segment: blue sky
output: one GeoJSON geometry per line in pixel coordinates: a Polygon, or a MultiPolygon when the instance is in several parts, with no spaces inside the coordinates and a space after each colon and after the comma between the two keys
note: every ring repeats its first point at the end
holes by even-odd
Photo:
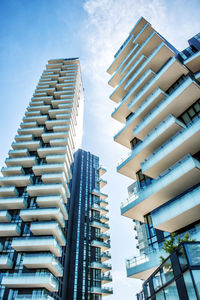
{"type": "Polygon", "coordinates": [[[127,37],[129,32],[142,14],[158,31],[176,47],[180,50],[187,46],[187,39],[200,31],[200,22],[199,18],[200,4],[199,0],[151,0],[72,0],[0,0],[0,65],[1,69],[0,78],[1,93],[0,128],[0,166],[2,166],[23,116],[25,109],[30,101],[36,85],[48,59],[80,56],[81,61],[83,82],[85,90],[85,103],[83,148],[101,157],[102,164],[109,170],[106,176],[109,185],[104,189],[110,195],[111,243],[112,247],[113,279],[114,295],[106,298],[118,300],[124,299],[133,300],[135,293],[140,289],[141,283],[137,280],[126,278],[125,265],[125,258],[137,255],[135,248],[134,234],[132,221],[120,215],[120,204],[127,196],[126,186],[132,182],[115,171],[117,163],[124,154],[128,153],[126,149],[113,142],[113,136],[120,125],[111,119],[110,115],[115,106],[109,99],[109,95],[112,91],[107,84],[109,77],[106,70],[113,60],[113,55],[127,37]]]}

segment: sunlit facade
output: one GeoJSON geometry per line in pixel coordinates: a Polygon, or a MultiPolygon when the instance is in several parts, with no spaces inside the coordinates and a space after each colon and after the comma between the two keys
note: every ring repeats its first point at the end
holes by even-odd
{"type": "MultiPolygon", "coordinates": [[[[72,184],[79,184],[80,176],[84,177],[85,170],[80,169],[78,177],[73,180],[74,165],[78,165],[74,160],[75,154],[81,143],[83,111],[83,92],[80,62],[78,58],[50,59],[42,74],[35,91],[23,118],[5,162],[0,180],[0,267],[1,271],[0,282],[0,299],[5,300],[35,299],[46,300],[57,300],[66,299],[69,280],[74,276],[75,269],[68,270],[69,250],[73,251],[69,238],[72,228],[75,235],[75,228],[70,227],[72,215],[71,204],[74,194],[72,190],[72,184]]],[[[105,279],[100,271],[100,285],[89,287],[89,291],[98,297],[90,299],[101,299],[102,294],[111,294],[112,290],[103,288],[101,284],[111,282],[111,274],[105,273],[105,279]]],[[[101,216],[103,225],[108,229],[106,216],[101,216]]],[[[96,238],[101,245],[100,239],[109,240],[109,235],[96,238]]],[[[67,299],[80,299],[75,293],[75,287],[72,297],[67,299]]],[[[101,185],[103,181],[98,177],[97,188],[101,185]]],[[[109,242],[101,242],[109,249],[109,242]]],[[[90,207],[90,215],[94,208],[95,212],[95,207],[90,207]]],[[[101,194],[95,198],[101,198],[101,194]]],[[[88,278],[84,277],[87,283],[88,278]]]]}
{"type": "MultiPolygon", "coordinates": [[[[122,127],[114,137],[114,141],[129,149],[129,153],[118,164],[117,171],[133,180],[133,184],[128,189],[128,198],[122,203],[121,214],[134,220],[134,228],[137,233],[137,247],[140,251],[140,255],[127,260],[126,265],[128,277],[148,280],[154,271],[156,276],[150,282],[150,289],[143,294],[138,295],[138,299],[177,299],[171,297],[178,297],[182,299],[199,299],[199,291],[195,288],[194,298],[190,298],[186,291],[184,298],[176,277],[174,285],[170,288],[170,280],[165,281],[155,272],[161,263],[160,256],[167,257],[162,248],[164,239],[170,238],[170,233],[176,233],[182,236],[189,231],[191,239],[200,240],[200,143],[200,33],[189,40],[189,47],[181,52],[178,51],[164,38],[142,16],[136,24],[123,44],[115,55],[113,62],[107,71],[111,76],[109,83],[114,89],[109,98],[117,104],[111,116],[122,124],[122,127]]],[[[193,277],[193,287],[198,284],[193,277]]],[[[182,276],[182,285],[187,286],[182,276]]]]}

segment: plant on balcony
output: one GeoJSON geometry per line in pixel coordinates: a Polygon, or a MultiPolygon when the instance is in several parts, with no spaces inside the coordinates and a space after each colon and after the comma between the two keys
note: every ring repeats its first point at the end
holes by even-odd
{"type": "MultiPolygon", "coordinates": [[[[195,241],[190,238],[190,235],[187,231],[182,239],[179,235],[176,238],[176,234],[172,233],[170,239],[165,240],[163,244],[164,246],[161,248],[169,255],[171,255],[179,245],[182,242],[195,241]]],[[[162,264],[165,260],[166,259],[162,256],[160,256],[161,262],[162,264]]]]}

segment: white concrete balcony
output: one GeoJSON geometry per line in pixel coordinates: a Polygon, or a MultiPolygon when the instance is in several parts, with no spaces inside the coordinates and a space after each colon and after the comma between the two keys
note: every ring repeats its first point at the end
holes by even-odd
{"type": "Polygon", "coordinates": [[[51,107],[50,105],[41,105],[37,106],[31,106],[27,107],[28,112],[33,112],[38,111],[43,114],[47,114],[51,107]]]}
{"type": "Polygon", "coordinates": [[[21,230],[19,226],[17,224],[13,223],[0,223],[0,237],[4,237],[19,236],[21,234],[21,230]]]}
{"type": "Polygon", "coordinates": [[[59,74],[46,74],[44,73],[40,78],[40,82],[43,82],[44,80],[44,82],[48,80],[58,80],[59,76],[59,74]]]}
{"type": "Polygon", "coordinates": [[[134,130],[134,134],[141,139],[143,138],[164,119],[172,112],[174,116],[178,116],[182,113],[200,97],[200,87],[190,77],[186,77],[184,81],[183,80],[174,91],[160,102],[150,113],[146,115],[136,127],[134,130]],[[180,104],[181,101],[181,106],[180,104]]]}
{"type": "Polygon", "coordinates": [[[30,109],[32,107],[36,107],[42,105],[44,105],[44,101],[38,101],[32,102],[33,101],[29,102],[30,109]]]}
{"type": "Polygon", "coordinates": [[[20,125],[21,128],[26,128],[37,127],[38,125],[36,121],[32,121],[34,122],[21,122],[20,125]]]}
{"type": "Polygon", "coordinates": [[[165,97],[168,96],[159,88],[154,91],[155,92],[149,96],[134,113],[127,118],[126,123],[119,131],[114,137],[115,142],[117,142],[128,148],[131,148],[130,141],[133,137],[133,131],[134,129],[156,105],[157,104],[165,97]]]}
{"type": "Polygon", "coordinates": [[[68,137],[68,131],[65,131],[61,132],[56,132],[44,133],[42,134],[42,138],[45,143],[48,143],[50,140],[55,139],[65,138],[68,137]]]}
{"type": "Polygon", "coordinates": [[[27,141],[23,142],[13,142],[11,146],[12,146],[13,149],[23,149],[25,148],[29,150],[30,151],[36,151],[40,146],[41,148],[41,144],[40,141],[27,141]]]}
{"type": "Polygon", "coordinates": [[[95,287],[91,287],[91,293],[92,293],[104,296],[112,295],[113,293],[113,289],[110,287],[99,287],[93,286],[95,287]]]}
{"type": "Polygon", "coordinates": [[[55,278],[51,273],[43,272],[38,272],[36,273],[32,273],[16,274],[16,273],[4,275],[2,279],[2,285],[7,287],[8,288],[16,289],[25,288],[44,288],[51,292],[57,292],[58,290],[58,282],[55,278]]]}
{"type": "Polygon", "coordinates": [[[200,53],[199,51],[195,53],[184,61],[184,64],[194,73],[200,70],[200,53]]]}
{"type": "Polygon", "coordinates": [[[102,222],[97,220],[94,220],[90,222],[90,226],[100,229],[101,229],[102,232],[105,232],[109,230],[110,228],[108,224],[102,222]]]}
{"type": "Polygon", "coordinates": [[[30,157],[22,157],[8,158],[5,160],[5,164],[10,167],[15,166],[21,166],[26,168],[31,167],[37,163],[36,161],[36,157],[32,156],[30,157]]]}
{"type": "Polygon", "coordinates": [[[113,87],[116,87],[122,79],[124,75],[123,73],[123,69],[127,66],[133,67],[132,66],[131,61],[139,47],[139,45],[140,44],[136,43],[126,57],[122,61],[113,74],[108,82],[109,85],[113,87]]]}
{"type": "Polygon", "coordinates": [[[125,122],[125,119],[126,117],[130,112],[128,108],[128,106],[130,102],[139,92],[142,89],[150,82],[151,82],[151,79],[155,77],[155,73],[150,69],[148,71],[144,73],[136,83],[127,93],[121,101],[119,105],[117,106],[112,114],[112,117],[117,120],[121,122],[125,122]]]}
{"type": "Polygon", "coordinates": [[[25,112],[25,116],[28,117],[32,117],[41,116],[41,115],[40,111],[36,110],[38,111],[29,111],[31,112],[27,111],[25,112]]]}
{"type": "Polygon", "coordinates": [[[59,63],[49,63],[46,65],[46,69],[50,70],[49,69],[52,71],[51,69],[58,68],[60,70],[63,65],[63,63],[61,62],[57,62],[59,63]]]}
{"type": "Polygon", "coordinates": [[[104,223],[110,222],[109,221],[109,217],[104,215],[100,215],[100,221],[104,223]]]}
{"type": "Polygon", "coordinates": [[[99,172],[99,176],[102,177],[107,171],[104,167],[100,166],[98,170],[99,172]]]}
{"type": "Polygon", "coordinates": [[[102,285],[112,282],[112,277],[109,273],[108,275],[106,274],[102,274],[101,279],[101,281],[102,285]]]}
{"type": "Polygon", "coordinates": [[[183,75],[187,75],[188,73],[188,69],[183,66],[175,57],[173,57],[167,61],[155,75],[151,80],[133,99],[128,106],[129,109],[134,112],[141,104],[146,98],[152,94],[155,89],[159,88],[164,91],[166,91],[175,82],[183,75]]]}
{"type": "Polygon", "coordinates": [[[33,139],[33,138],[32,134],[27,134],[23,135],[16,135],[15,138],[16,143],[17,142],[21,142],[32,141],[33,139]]]}
{"type": "Polygon", "coordinates": [[[100,200],[100,205],[103,209],[104,208],[108,206],[108,201],[101,199],[100,200]]]}
{"type": "Polygon", "coordinates": [[[46,121],[48,118],[48,116],[46,115],[37,115],[39,116],[34,116],[24,117],[23,120],[24,123],[27,123],[35,121],[38,123],[36,124],[43,125],[44,125],[46,121]]]}
{"type": "Polygon", "coordinates": [[[49,87],[49,88],[40,89],[36,89],[34,95],[35,96],[39,95],[40,97],[40,95],[45,93],[46,95],[51,96],[49,95],[54,95],[55,90],[54,86],[53,88],[49,87]]]}
{"type": "Polygon", "coordinates": [[[29,185],[33,183],[32,179],[30,175],[14,175],[12,176],[8,176],[0,177],[0,185],[3,186],[9,186],[13,185],[17,187],[23,187],[29,185]]]}
{"type": "Polygon", "coordinates": [[[40,176],[44,174],[65,172],[66,177],[68,173],[67,168],[65,163],[56,163],[48,164],[48,163],[46,164],[34,165],[32,169],[34,174],[37,176],[40,176]]]}
{"type": "Polygon", "coordinates": [[[14,150],[9,150],[8,154],[10,158],[11,157],[25,157],[29,156],[29,153],[27,149],[16,149],[14,150]]]}
{"type": "Polygon", "coordinates": [[[104,262],[111,259],[111,255],[110,252],[106,251],[106,252],[101,253],[101,262],[104,262]]]}
{"type": "Polygon", "coordinates": [[[144,189],[137,191],[135,197],[131,198],[126,202],[122,204],[121,211],[122,215],[126,216],[130,218],[138,220],[143,222],[143,216],[175,197],[182,193],[187,189],[193,186],[199,182],[200,174],[200,162],[195,159],[190,155],[188,155],[179,161],[168,170],[161,176],[151,182],[152,183],[144,188],[144,189]]]}
{"type": "Polygon", "coordinates": [[[68,143],[68,139],[66,138],[57,138],[59,139],[54,139],[50,140],[50,145],[53,146],[66,146],[68,143]]]}
{"type": "Polygon", "coordinates": [[[152,252],[147,254],[141,254],[140,256],[131,258],[126,260],[126,266],[127,274],[128,278],[133,278],[145,280],[154,272],[161,263],[160,258],[161,254],[163,257],[167,255],[162,251],[157,250],[157,251],[152,252]]]}
{"type": "Polygon", "coordinates": [[[44,158],[48,156],[53,155],[66,154],[67,149],[66,148],[65,146],[56,146],[54,147],[46,147],[38,148],[38,150],[37,151],[40,158],[44,158]]]}
{"type": "Polygon", "coordinates": [[[14,197],[18,196],[18,192],[15,186],[10,186],[6,187],[0,187],[0,198],[7,197],[14,197]]]}
{"type": "Polygon", "coordinates": [[[69,178],[71,179],[72,177],[71,169],[70,166],[72,162],[72,160],[66,155],[68,154],[63,154],[59,155],[55,154],[56,155],[48,155],[46,158],[47,163],[50,164],[65,163],[66,165],[67,170],[69,178]]]}
{"type": "Polygon", "coordinates": [[[154,178],[157,176],[188,153],[193,154],[199,151],[199,143],[198,143],[200,136],[200,116],[197,116],[192,122],[188,124],[186,128],[179,131],[164,144],[150,155],[141,165],[143,173],[149,176],[154,178]]]}
{"type": "Polygon", "coordinates": [[[95,203],[92,205],[92,209],[100,212],[102,216],[103,215],[104,215],[108,213],[108,209],[106,209],[106,208],[101,206],[99,202],[99,204],[95,203]]]}
{"type": "Polygon", "coordinates": [[[25,254],[23,258],[23,264],[26,268],[31,269],[48,269],[54,276],[58,277],[62,277],[63,275],[63,268],[59,261],[51,254],[25,254]]]}
{"type": "Polygon", "coordinates": [[[21,217],[23,221],[27,222],[34,221],[48,221],[55,220],[59,223],[61,227],[63,227],[65,226],[65,222],[61,211],[60,208],[56,208],[51,207],[53,208],[38,208],[30,209],[32,208],[26,209],[24,209],[20,211],[20,217],[21,217]]]}
{"type": "Polygon", "coordinates": [[[46,121],[45,126],[46,124],[47,129],[51,130],[54,129],[55,126],[68,126],[70,122],[70,118],[65,118],[67,119],[54,120],[50,120],[46,121]]]}
{"type": "Polygon", "coordinates": [[[95,239],[91,241],[91,246],[93,246],[101,249],[101,251],[105,251],[109,249],[110,247],[110,243],[108,242],[100,241],[95,239]]]}
{"type": "Polygon", "coordinates": [[[23,175],[24,173],[24,171],[22,167],[20,166],[15,166],[13,167],[3,167],[1,170],[2,174],[5,176],[19,175],[23,175]]]}
{"type": "Polygon", "coordinates": [[[99,237],[102,239],[103,239],[103,241],[109,240],[110,238],[110,234],[106,233],[100,233],[99,237]]]}
{"type": "Polygon", "coordinates": [[[70,98],[66,99],[62,99],[52,100],[52,104],[53,108],[59,108],[59,105],[64,104],[62,105],[67,105],[67,107],[72,108],[73,106],[73,98],[70,98]]]}
{"type": "Polygon", "coordinates": [[[53,99],[53,96],[45,96],[47,95],[43,96],[32,97],[31,100],[33,102],[43,101],[43,103],[50,104],[53,99]]]}
{"type": "Polygon", "coordinates": [[[61,246],[65,246],[66,244],[66,239],[64,235],[60,226],[57,221],[45,221],[43,222],[32,222],[30,228],[31,232],[35,235],[41,235],[39,236],[46,235],[53,235],[57,240],[61,246]]]}
{"type": "Polygon", "coordinates": [[[133,46],[133,35],[129,35],[129,36],[118,51],[118,53],[116,53],[115,58],[113,62],[109,68],[108,68],[107,72],[112,75],[121,63],[131,50],[133,46]]]}
{"type": "Polygon", "coordinates": [[[5,270],[8,269],[12,269],[13,265],[13,261],[9,256],[9,254],[1,254],[0,259],[0,269],[3,270],[1,269],[5,270]]]}
{"type": "Polygon", "coordinates": [[[63,215],[65,220],[69,219],[68,218],[68,214],[65,205],[61,196],[40,196],[36,198],[36,201],[41,208],[44,207],[59,207],[63,215]]]}
{"type": "Polygon", "coordinates": [[[100,178],[98,182],[99,184],[99,188],[102,189],[106,184],[107,186],[107,181],[101,178],[100,178]]]}
{"type": "MultiPolygon", "coordinates": [[[[0,210],[0,222],[6,222],[6,223],[11,221],[11,217],[12,218],[10,214],[7,210],[0,210]]],[[[0,200],[1,202],[1,198],[0,200]]]]}
{"type": "Polygon", "coordinates": [[[168,202],[155,210],[151,214],[154,227],[167,232],[174,232],[191,224],[199,220],[199,212],[200,202],[199,198],[200,190],[200,186],[198,185],[188,190],[184,193],[173,199],[172,201],[168,202]]]}
{"type": "Polygon", "coordinates": [[[23,135],[30,134],[34,136],[34,137],[38,137],[41,136],[41,135],[44,131],[44,127],[32,127],[28,128],[18,129],[18,133],[20,136],[23,135]]]}
{"type": "Polygon", "coordinates": [[[92,194],[98,197],[102,200],[103,200],[107,199],[108,195],[103,193],[99,190],[95,189],[93,189],[92,192],[92,194]]]}
{"type": "Polygon", "coordinates": [[[17,251],[22,252],[45,252],[49,251],[55,255],[57,257],[61,257],[62,255],[62,250],[57,241],[55,237],[48,236],[50,237],[29,237],[13,238],[12,242],[11,247],[17,251]]]}
{"type": "Polygon", "coordinates": [[[63,186],[65,190],[67,198],[70,198],[70,192],[67,180],[65,175],[63,171],[62,173],[55,173],[43,174],[41,178],[42,182],[46,184],[55,184],[62,183],[63,186]]]}
{"type": "Polygon", "coordinates": [[[109,264],[98,262],[91,262],[90,268],[98,269],[102,271],[103,272],[105,272],[111,270],[112,268],[111,264],[109,264]]]}
{"type": "Polygon", "coordinates": [[[172,115],[168,115],[170,116],[163,121],[153,130],[148,134],[144,140],[138,143],[132,150],[128,156],[121,161],[117,167],[117,171],[122,174],[136,180],[136,172],[140,169],[140,165],[142,161],[165,142],[179,130],[186,126],[172,115]]]}
{"type": "MultiPolygon", "coordinates": [[[[57,125],[53,126],[53,131],[56,132],[63,132],[70,131],[70,126],[68,125],[57,125]]],[[[69,135],[69,132],[68,133],[69,135]]]]}
{"type": "Polygon", "coordinates": [[[58,109],[60,108],[56,109],[49,110],[49,114],[51,118],[55,118],[57,115],[62,114],[70,114],[72,112],[72,108],[66,109],[58,109]]]}
{"type": "Polygon", "coordinates": [[[121,100],[126,94],[128,89],[130,89],[139,79],[148,69],[150,69],[156,73],[166,62],[170,57],[174,55],[174,52],[163,42],[161,42],[150,54],[147,58],[143,53],[139,58],[138,58],[123,78],[119,84],[113,95],[113,97],[116,93],[117,95],[121,100]]]}
{"type": "Polygon", "coordinates": [[[64,188],[62,184],[35,184],[37,185],[28,186],[27,189],[28,194],[32,197],[37,196],[45,196],[56,195],[60,195],[62,196],[65,203],[66,203],[67,199],[66,198],[66,193],[64,188]]]}
{"type": "Polygon", "coordinates": [[[0,198],[0,210],[9,209],[18,209],[25,208],[27,207],[27,203],[26,199],[25,199],[22,197],[13,197],[11,198],[0,198]]]}

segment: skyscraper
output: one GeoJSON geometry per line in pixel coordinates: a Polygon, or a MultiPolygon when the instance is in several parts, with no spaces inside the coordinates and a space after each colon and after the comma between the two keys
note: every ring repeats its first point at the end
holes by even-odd
{"type": "Polygon", "coordinates": [[[68,256],[66,266],[67,276],[67,288],[63,299],[83,299],[100,300],[104,296],[112,294],[112,289],[104,286],[104,284],[112,282],[112,278],[110,274],[111,265],[106,262],[112,257],[109,252],[110,246],[110,236],[108,232],[109,228],[108,208],[107,195],[100,190],[108,183],[101,176],[107,171],[100,166],[98,157],[93,155],[89,152],[84,151],[79,149],[76,153],[73,171],[72,190],[70,202],[69,217],[69,225],[67,241],[68,249],[68,256]]]}
{"type": "Polygon", "coordinates": [[[111,116],[122,123],[121,130],[114,136],[114,140],[130,150],[129,154],[117,165],[117,171],[122,174],[131,178],[135,182],[128,188],[129,198],[121,204],[121,214],[134,220],[138,242],[137,247],[140,251],[140,255],[127,260],[127,276],[146,280],[144,284],[144,293],[138,295],[138,299],[185,299],[200,299],[199,283],[200,273],[200,244],[200,219],[199,215],[200,209],[200,145],[199,141],[200,131],[200,33],[189,40],[189,47],[180,52],[164,38],[142,16],[136,24],[123,44],[115,55],[114,60],[107,72],[112,75],[109,84],[115,89],[109,98],[118,104],[111,116]],[[163,241],[171,239],[171,232],[183,237],[186,232],[190,233],[190,238],[196,240],[196,242],[183,243],[167,260],[161,264],[160,256],[166,257],[167,253],[163,249],[163,241]]]}
{"type": "MultiPolygon", "coordinates": [[[[0,178],[0,249],[1,253],[0,260],[1,277],[0,284],[0,299],[39,299],[58,300],[65,299],[67,286],[70,276],[77,278],[73,273],[77,270],[70,268],[71,274],[66,268],[69,257],[68,250],[73,251],[73,247],[68,242],[71,235],[67,227],[71,222],[70,218],[73,214],[70,210],[73,204],[70,205],[72,183],[81,186],[80,178],[84,176],[81,169],[75,171],[77,183],[73,177],[74,154],[80,144],[82,128],[83,98],[80,63],[78,58],[50,60],[43,72],[16,136],[11,149],[8,154],[9,156],[5,161],[6,166],[2,168],[3,177],[0,178]]],[[[75,294],[71,299],[78,299],[75,294]]],[[[80,217],[85,218],[85,212],[81,211],[84,215],[80,217]]],[[[77,226],[77,234],[81,235],[77,226]]],[[[100,180],[96,186],[101,184],[100,180]]],[[[85,281],[89,280],[85,277],[85,281]]]]}

